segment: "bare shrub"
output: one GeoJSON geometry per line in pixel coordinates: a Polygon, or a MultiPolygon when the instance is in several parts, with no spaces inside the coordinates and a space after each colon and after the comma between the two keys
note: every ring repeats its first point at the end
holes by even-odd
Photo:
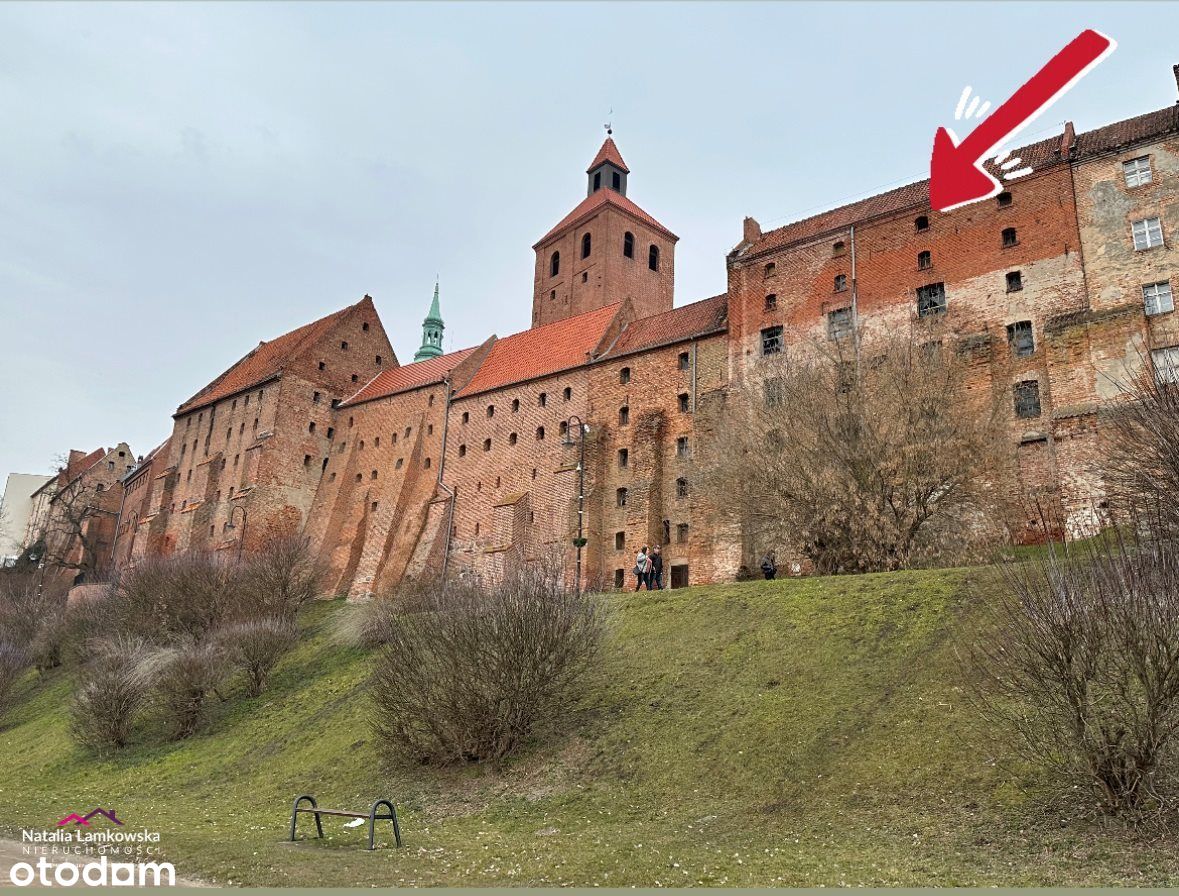
{"type": "Polygon", "coordinates": [[[294,622],[283,617],[271,616],[232,623],[218,633],[218,640],[224,648],[228,661],[245,673],[247,680],[247,689],[250,696],[259,696],[265,689],[271,672],[283,655],[293,647],[298,637],[298,629],[294,622]]]}
{"type": "Polygon", "coordinates": [[[1003,567],[999,600],[989,594],[984,621],[969,645],[980,708],[1034,763],[1047,766],[1069,785],[1081,785],[1096,794],[1101,810],[1111,813],[1162,806],[1172,793],[1176,767],[1176,732],[1179,728],[1179,555],[1174,544],[1155,541],[1129,542],[1114,534],[1067,556],[1052,550],[1046,558],[1003,567]]]}
{"type": "Polygon", "coordinates": [[[459,582],[415,589],[412,600],[400,605],[389,620],[386,645],[377,661],[372,680],[375,731],[388,751],[439,764],[499,760],[530,738],[548,732],[567,715],[603,635],[603,622],[597,605],[587,597],[570,592],[552,580],[521,574],[495,587],[459,582]]]}
{"type": "Polygon", "coordinates": [[[157,649],[144,663],[153,678],[160,705],[169,723],[171,736],[175,739],[182,739],[197,733],[207,721],[209,709],[209,699],[227,675],[226,656],[220,646],[213,643],[191,643],[184,645],[157,649]]]}
{"type": "Polygon", "coordinates": [[[0,577],[0,638],[20,646],[31,664],[42,672],[60,665],[66,634],[66,598],[64,594],[41,588],[35,575],[18,575],[6,574],[0,577]]]}
{"type": "Polygon", "coordinates": [[[757,551],[785,544],[823,573],[883,571],[936,562],[962,562],[983,554],[1004,531],[995,485],[1010,459],[998,400],[989,390],[969,391],[966,358],[950,340],[918,342],[916,334],[884,338],[858,349],[851,334],[828,345],[812,346],[798,357],[778,356],[767,358],[760,377],[747,379],[729,396],[714,438],[703,453],[703,470],[716,494],[726,494],[725,510],[736,517],[757,551]]]}
{"type": "Polygon", "coordinates": [[[313,558],[308,539],[297,537],[276,537],[266,541],[260,550],[251,554],[245,559],[239,572],[242,578],[243,601],[251,613],[293,620],[302,606],[320,595],[324,576],[323,567],[313,558]]]}
{"type": "Polygon", "coordinates": [[[391,592],[372,598],[350,602],[345,611],[338,616],[335,625],[335,639],[348,646],[370,649],[389,644],[394,637],[398,618],[405,613],[430,606],[440,585],[437,581],[430,579],[404,579],[391,592]]]}
{"type": "Polygon", "coordinates": [[[89,749],[99,752],[120,749],[128,743],[134,723],[147,703],[152,685],[151,675],[154,670],[147,664],[147,646],[141,639],[119,636],[91,645],[90,659],[78,674],[71,706],[71,734],[76,742],[89,749]]]}
{"type": "Polygon", "coordinates": [[[20,679],[30,664],[29,656],[21,647],[6,640],[0,640],[0,719],[11,707],[14,700],[15,691],[20,679]]]}
{"type": "Polygon", "coordinates": [[[1108,436],[1109,449],[1104,468],[1108,494],[1116,514],[1122,519],[1139,518],[1152,528],[1172,538],[1179,538],[1179,383],[1168,383],[1152,375],[1146,363],[1144,372],[1120,386],[1119,400],[1108,403],[1103,410],[1108,436]]]}
{"type": "Polygon", "coordinates": [[[205,553],[186,553],[171,556],[146,559],[124,573],[113,585],[114,603],[123,630],[158,644],[185,644],[206,639],[214,629],[239,613],[242,593],[234,565],[221,557],[205,553]]]}

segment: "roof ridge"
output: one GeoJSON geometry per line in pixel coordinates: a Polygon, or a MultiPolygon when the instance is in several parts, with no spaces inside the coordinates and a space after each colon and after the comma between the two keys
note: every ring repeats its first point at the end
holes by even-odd
{"type": "MultiPolygon", "coordinates": [[[[747,248],[757,251],[771,243],[775,247],[799,240],[815,238],[823,234],[842,229],[857,221],[880,214],[893,214],[908,208],[928,204],[928,178],[902,184],[891,189],[863,195],[856,199],[787,222],[765,232],[747,248]],[[912,200],[895,207],[884,207],[877,211],[865,210],[862,214],[841,222],[857,206],[880,205],[881,201],[907,193],[913,194],[912,200]],[[776,243],[773,238],[791,230],[800,231],[797,237],[776,243]],[[834,219],[829,226],[814,227],[815,222],[828,217],[834,219]]],[[[1172,105],[1113,122],[1076,134],[1070,145],[1076,147],[1074,159],[1105,151],[1101,146],[1087,148],[1086,144],[1129,124],[1146,121],[1156,116],[1162,119],[1171,118],[1157,134],[1179,127],[1179,105],[1172,105]]],[[[1069,156],[1061,153],[1065,130],[1059,133],[1010,149],[1009,156],[1023,155],[1025,164],[1033,150],[1053,152],[1046,164],[1069,161],[1069,156]]],[[[1149,133],[1136,139],[1146,139],[1149,133]]],[[[1037,167],[1046,167],[1042,161],[1037,167]]]]}
{"type": "Polygon", "coordinates": [[[612,205],[622,212],[631,216],[641,223],[660,231],[673,239],[678,240],[678,236],[632,200],[613,190],[603,188],[582,199],[573,209],[533,245],[534,250],[561,231],[571,227],[604,205],[612,205]]]}
{"type": "Polygon", "coordinates": [[[311,338],[318,335],[321,328],[332,325],[361,306],[373,300],[366,294],[361,300],[287,331],[269,340],[262,340],[201,389],[179,405],[176,414],[186,413],[204,406],[230,394],[236,394],[277,376],[287,369],[288,360],[304,350],[311,338]],[[269,370],[252,377],[238,387],[210,402],[209,397],[215,393],[235,371],[239,370],[264,347],[272,346],[282,340],[294,338],[281,357],[276,359],[269,370]]]}

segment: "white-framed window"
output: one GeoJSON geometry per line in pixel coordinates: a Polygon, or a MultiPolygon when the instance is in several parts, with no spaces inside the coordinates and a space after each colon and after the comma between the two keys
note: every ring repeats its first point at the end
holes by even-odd
{"type": "Polygon", "coordinates": [[[1152,179],[1149,157],[1143,156],[1123,163],[1123,171],[1127,187],[1134,187],[1151,183],[1152,179]]]}
{"type": "Polygon", "coordinates": [[[1171,347],[1153,350],[1151,354],[1156,380],[1161,383],[1179,384],[1179,346],[1171,347]]]}
{"type": "Polygon", "coordinates": [[[1146,315],[1153,315],[1174,311],[1173,295],[1169,280],[1156,283],[1143,285],[1142,290],[1146,315]]]}
{"type": "Polygon", "coordinates": [[[1143,250],[1163,245],[1163,238],[1160,218],[1154,217],[1132,222],[1132,228],[1133,242],[1135,250],[1143,250]]]}

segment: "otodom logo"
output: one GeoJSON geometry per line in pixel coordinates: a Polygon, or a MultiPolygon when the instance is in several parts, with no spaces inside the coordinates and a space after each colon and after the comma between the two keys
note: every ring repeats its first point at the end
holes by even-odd
{"type": "Polygon", "coordinates": [[[148,829],[128,830],[114,809],[97,807],[85,814],[71,811],[58,820],[52,829],[27,829],[22,832],[22,851],[28,860],[13,863],[9,872],[9,881],[17,887],[38,886],[175,886],[175,870],[171,863],[153,861],[152,857],[159,854],[159,833],[148,829]]]}

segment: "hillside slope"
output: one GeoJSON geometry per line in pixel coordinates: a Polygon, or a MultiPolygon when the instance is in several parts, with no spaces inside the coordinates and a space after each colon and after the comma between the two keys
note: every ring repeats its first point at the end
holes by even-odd
{"type": "Polygon", "coordinates": [[[270,692],[254,701],[235,693],[206,734],[177,745],[137,745],[113,761],[83,755],[67,738],[67,681],[61,673],[28,684],[28,696],[0,731],[0,833],[49,825],[71,809],[113,805],[130,826],[160,829],[167,854],[183,875],[250,885],[804,885],[1179,884],[1179,863],[1172,845],[1137,840],[1120,828],[1061,821],[1039,808],[1029,772],[999,767],[963,697],[949,627],[964,616],[962,582],[978,571],[954,570],[756,583],[612,597],[613,633],[592,700],[561,743],[534,749],[502,770],[381,769],[365,717],[363,686],[370,655],[337,645],[331,634],[341,603],[318,604],[305,614],[306,640],[280,667],[270,692]],[[326,819],[327,840],[284,843],[292,798],[313,792],[324,806],[364,808],[377,796],[390,796],[402,814],[406,847],[363,851],[363,834],[326,819]]]}

